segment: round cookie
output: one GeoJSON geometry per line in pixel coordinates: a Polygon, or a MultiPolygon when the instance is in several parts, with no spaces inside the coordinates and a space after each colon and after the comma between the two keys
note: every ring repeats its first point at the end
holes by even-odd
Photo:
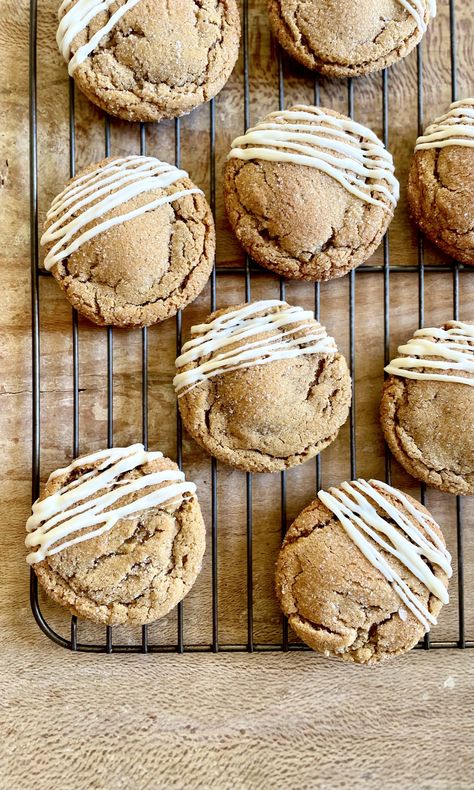
{"type": "Polygon", "coordinates": [[[474,98],[467,98],[450,105],[449,111],[435,120],[417,140],[408,179],[408,199],[412,217],[426,236],[446,254],[466,264],[474,265],[474,98]]]}
{"type": "Polygon", "coordinates": [[[228,80],[237,59],[240,35],[240,20],[236,0],[203,0],[197,3],[192,0],[106,0],[105,6],[100,0],[64,0],[57,13],[60,21],[57,36],[58,46],[78,87],[95,104],[107,112],[129,121],[154,121],[181,116],[215,96],[228,80]]]}
{"type": "Polygon", "coordinates": [[[224,186],[225,205],[231,226],[244,249],[260,264],[288,278],[314,281],[328,280],[343,275],[366,260],[378,246],[392,218],[399,192],[391,155],[371,130],[334,111],[311,106],[297,105],[288,110],[270,113],[255,127],[233,141],[226,167],[224,186]]]}
{"type": "Polygon", "coordinates": [[[42,241],[46,254],[44,265],[52,273],[72,305],[82,314],[97,324],[126,327],[151,325],[168,318],[195,299],[205,286],[212,270],[215,250],[215,233],[212,213],[203,193],[193,183],[186,172],[152,157],[131,156],[105,159],[78,174],[54,200],[47,215],[42,241]]]}
{"type": "Polygon", "coordinates": [[[351,400],[351,382],[345,358],[338,353],[335,342],[315,320],[313,313],[277,300],[266,300],[223,309],[211,314],[203,324],[191,328],[191,338],[183,347],[181,356],[176,360],[177,373],[174,382],[183,423],[194,439],[212,455],[231,466],[252,472],[277,472],[309,460],[335,439],[340,427],[346,421],[351,400]]]}
{"type": "Polygon", "coordinates": [[[474,324],[451,320],[439,328],[430,327],[416,331],[413,338],[398,348],[399,357],[391,362],[385,369],[389,375],[383,387],[380,412],[382,429],[391,452],[408,473],[430,486],[451,494],[474,495],[474,324]]]}
{"type": "Polygon", "coordinates": [[[205,547],[205,528],[195,491],[195,485],[187,482],[175,463],[158,452],[146,452],[141,444],[124,448],[114,448],[78,458],[66,468],[60,469],[51,475],[27,523],[26,545],[31,549],[27,559],[48,595],[76,616],[106,625],[149,623],[167,614],[189,592],[200,570],[205,547]]]}
{"type": "Polygon", "coordinates": [[[419,43],[431,19],[436,13],[436,0],[360,0],[356,3],[351,0],[267,0],[268,10],[273,33],[284,49],[294,58],[305,66],[327,75],[341,78],[366,74],[389,66],[404,57],[419,43]]]}
{"type": "Polygon", "coordinates": [[[312,648],[326,655],[361,664],[373,664],[404,653],[412,648],[436,620],[442,605],[448,602],[447,586],[451,571],[450,556],[440,529],[426,509],[409,496],[379,481],[357,480],[318,493],[318,497],[297,518],[287,531],[277,562],[276,575],[276,590],[282,609],[295,633],[312,648]]]}

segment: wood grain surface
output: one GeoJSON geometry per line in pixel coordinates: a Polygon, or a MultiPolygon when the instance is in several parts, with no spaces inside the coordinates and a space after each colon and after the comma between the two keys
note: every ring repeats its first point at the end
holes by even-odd
{"type": "MultiPolygon", "coordinates": [[[[31,369],[28,171],[28,3],[0,0],[2,14],[0,208],[2,285],[0,319],[0,394],[2,595],[0,599],[0,790],[114,790],[119,788],[326,789],[419,788],[461,790],[472,786],[474,772],[473,653],[458,649],[419,650],[388,665],[370,670],[346,666],[307,654],[95,656],[71,653],[52,644],[38,629],[30,613],[23,538],[31,497],[31,369]]],[[[71,457],[73,401],[71,311],[52,278],[40,278],[41,322],[41,479],[71,457]]],[[[377,413],[384,361],[383,275],[358,273],[355,278],[355,421],[358,476],[384,476],[385,460],[377,413]]],[[[41,217],[69,174],[68,82],[66,68],[55,46],[55,1],[40,0],[38,10],[38,115],[39,209],[41,217]]],[[[223,643],[247,643],[245,475],[218,465],[219,640],[223,643]]],[[[402,186],[402,197],[389,233],[388,251],[392,265],[417,264],[417,235],[409,220],[405,200],[406,177],[417,128],[417,52],[388,71],[389,142],[402,186]]],[[[272,588],[273,567],[280,540],[279,476],[253,477],[254,640],[262,644],[281,640],[281,623],[272,588]]],[[[106,332],[81,321],[79,332],[79,450],[88,451],[104,446],[107,439],[106,332]]],[[[149,444],[176,458],[176,405],[171,385],[176,341],[174,319],[149,331],[149,444]]],[[[231,139],[244,128],[243,57],[215,104],[217,257],[219,267],[241,265],[243,256],[226,223],[221,192],[222,168],[231,139]]],[[[141,332],[113,331],[114,443],[141,440],[141,332]]],[[[249,108],[251,123],[279,105],[278,54],[270,38],[263,0],[249,0],[249,108]]],[[[443,111],[451,98],[449,2],[440,0],[438,15],[423,44],[424,118],[443,111]]],[[[210,196],[212,186],[209,147],[210,109],[208,104],[180,121],[181,163],[210,196]]],[[[419,276],[409,272],[390,275],[390,351],[419,325],[419,276]]],[[[443,259],[429,244],[425,246],[424,323],[441,323],[453,316],[453,276],[436,270],[443,259]]],[[[211,562],[209,550],[203,572],[184,606],[184,641],[210,644],[212,637],[211,562]]],[[[76,92],[76,168],[104,156],[104,116],[76,92]]],[[[456,0],[458,96],[474,94],[474,5],[456,0]]],[[[321,286],[321,317],[345,354],[349,353],[349,278],[321,286]]],[[[382,134],[382,76],[378,74],[354,81],[354,116],[382,134]]],[[[466,639],[474,640],[474,509],[472,500],[463,502],[466,639]]],[[[197,482],[206,520],[210,526],[210,465],[208,457],[185,436],[184,469],[197,482]]],[[[349,428],[346,424],[335,444],[322,453],[322,483],[326,486],[350,475],[349,428]]],[[[316,479],[314,462],[288,473],[288,521],[315,495],[316,479]]],[[[284,105],[314,101],[314,78],[283,58],[284,105]]],[[[427,503],[443,527],[457,565],[456,506],[454,498],[428,490],[427,503]]],[[[166,122],[146,130],[147,152],[174,162],[175,124],[166,122]]],[[[432,635],[434,640],[456,641],[459,635],[457,570],[451,585],[451,600],[432,635]]],[[[111,153],[126,154],[140,150],[138,126],[111,122],[111,153]]],[[[243,278],[219,274],[217,305],[242,302],[245,294],[243,278]]],[[[321,79],[320,102],[341,111],[347,110],[347,83],[321,79]]],[[[474,321],[474,270],[460,275],[460,316],[474,321]]],[[[257,270],[251,276],[252,299],[278,295],[278,279],[257,270]]],[[[150,628],[150,640],[159,644],[176,642],[176,614],[150,628]]],[[[184,330],[210,310],[210,288],[183,315],[184,330]]],[[[287,284],[289,301],[314,306],[314,288],[307,284],[287,284]]],[[[44,602],[47,618],[62,633],[68,633],[68,621],[60,610],[44,602]]],[[[393,463],[393,483],[419,496],[419,487],[393,463]]],[[[80,639],[104,639],[104,631],[79,625],[80,639]]],[[[114,642],[136,640],[139,634],[114,628],[114,642]]],[[[382,247],[370,262],[383,263],[382,247]]]]}

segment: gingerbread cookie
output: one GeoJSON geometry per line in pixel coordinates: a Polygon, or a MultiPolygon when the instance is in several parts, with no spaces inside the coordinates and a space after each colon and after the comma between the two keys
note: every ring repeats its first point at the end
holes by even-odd
{"type": "Polygon", "coordinates": [[[411,214],[423,233],[445,253],[466,264],[474,265],[474,98],[467,98],[450,105],[449,111],[435,120],[417,140],[408,180],[408,197],[411,214]]]}
{"type": "Polygon", "coordinates": [[[351,0],[267,0],[272,31],[284,49],[294,58],[307,67],[327,75],[341,78],[361,75],[387,67],[404,57],[419,43],[436,11],[436,0],[360,0],[356,3],[351,0]]]}
{"type": "Polygon", "coordinates": [[[399,357],[391,361],[385,369],[389,375],[384,386],[381,403],[381,423],[388,446],[398,461],[410,474],[431,486],[452,494],[473,495],[474,489],[474,324],[451,320],[439,328],[431,327],[418,330],[408,342],[398,348],[399,357]]]}
{"type": "Polygon", "coordinates": [[[59,9],[58,46],[78,87],[90,100],[108,113],[130,121],[158,121],[183,115],[216,95],[228,80],[238,56],[240,29],[239,11],[235,0],[203,0],[197,3],[192,0],[104,0],[64,0],[59,9]]]}
{"type": "Polygon", "coordinates": [[[27,523],[26,545],[30,550],[27,559],[48,595],[75,615],[102,624],[147,624],[165,615],[189,592],[200,570],[205,547],[205,529],[194,484],[185,481],[184,475],[174,463],[158,452],[148,452],[139,444],[124,448],[113,448],[81,457],[51,475],[40,498],[33,506],[33,512],[27,523]]]}
{"type": "Polygon", "coordinates": [[[278,558],[276,574],[276,592],[292,629],[310,647],[326,655],[361,664],[373,664],[409,651],[435,622],[442,605],[448,603],[447,585],[451,574],[451,559],[440,528],[426,509],[409,496],[380,481],[356,480],[318,493],[318,498],[302,512],[288,530],[278,558]]]}
{"type": "Polygon", "coordinates": [[[243,247],[258,263],[288,278],[311,280],[326,280],[343,275],[366,260],[378,246],[392,218],[399,192],[391,155],[372,131],[349,118],[331,110],[311,106],[297,105],[288,110],[270,113],[261,123],[233,141],[226,168],[224,185],[225,203],[231,226],[243,247]]]}
{"type": "Polygon", "coordinates": [[[215,232],[211,210],[201,190],[194,185],[186,172],[152,157],[130,156],[121,158],[107,158],[79,173],[54,200],[47,215],[45,229],[41,242],[46,251],[45,268],[50,270],[71,303],[78,311],[97,324],[112,324],[124,327],[150,325],[168,318],[195,299],[207,283],[214,262],[215,232]]]}
{"type": "Polygon", "coordinates": [[[351,382],[345,359],[338,352],[335,342],[315,320],[313,313],[277,300],[266,300],[223,309],[211,314],[203,324],[192,327],[190,337],[176,363],[178,371],[174,383],[184,425],[197,442],[215,457],[239,469],[258,472],[272,472],[283,470],[312,458],[335,439],[342,424],[346,421],[351,398],[351,382]]]}

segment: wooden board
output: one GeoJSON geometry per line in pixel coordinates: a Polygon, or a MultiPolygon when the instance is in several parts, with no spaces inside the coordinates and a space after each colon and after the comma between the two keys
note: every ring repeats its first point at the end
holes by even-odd
{"type": "MultiPolygon", "coordinates": [[[[31,398],[29,283],[27,3],[2,0],[2,50],[2,155],[0,169],[3,286],[0,345],[2,376],[0,388],[3,580],[0,669],[0,788],[7,790],[129,787],[342,788],[467,788],[473,772],[472,717],[473,663],[469,653],[453,650],[418,652],[374,671],[346,667],[309,655],[151,656],[119,657],[73,655],[52,645],[38,630],[28,609],[28,573],[24,564],[23,531],[30,500],[31,398]]],[[[71,457],[73,388],[71,310],[51,278],[41,278],[41,478],[71,457]]],[[[384,359],[383,275],[358,273],[355,279],[355,416],[358,476],[384,476],[385,461],[377,414],[384,359]]],[[[69,174],[68,82],[66,68],[55,46],[55,2],[40,0],[38,12],[38,133],[40,218],[69,174]]],[[[245,475],[218,465],[219,639],[223,642],[247,642],[245,475]]],[[[417,238],[406,211],[405,182],[417,127],[416,52],[388,72],[390,141],[403,191],[389,235],[390,263],[400,265],[417,264],[417,238]]],[[[272,589],[273,566],[280,539],[279,476],[254,476],[253,490],[254,560],[254,639],[261,643],[281,640],[281,624],[272,589]]],[[[80,451],[104,447],[107,438],[106,331],[79,322],[80,451]]],[[[175,400],[171,384],[175,351],[175,322],[171,320],[149,331],[149,444],[176,458],[175,400]]],[[[244,128],[243,58],[215,104],[216,204],[219,267],[241,265],[243,256],[225,221],[221,194],[222,168],[231,139],[244,128]]],[[[141,439],[141,332],[114,331],[114,442],[120,444],[141,439]]],[[[278,55],[270,39],[263,0],[249,1],[249,74],[251,123],[279,105],[278,55]]],[[[438,16],[423,45],[424,111],[427,119],[444,109],[451,99],[449,2],[440,0],[438,16]]],[[[211,174],[209,150],[210,108],[207,104],[180,122],[182,164],[210,196],[211,174]]],[[[418,274],[394,272],[390,277],[390,351],[418,326],[418,274]]],[[[202,574],[184,606],[184,634],[186,642],[210,642],[212,635],[211,570],[209,551],[202,574]]],[[[439,323],[453,316],[452,276],[435,270],[443,258],[426,244],[425,323],[439,323]]],[[[104,155],[104,116],[76,92],[76,168],[104,155]]],[[[345,354],[349,353],[348,277],[321,286],[321,317],[345,354]]],[[[472,94],[474,8],[457,0],[458,96],[472,94]]],[[[354,116],[382,134],[381,74],[354,81],[354,116]]],[[[474,639],[474,609],[471,592],[474,572],[473,500],[463,501],[466,637],[474,639]]],[[[336,443],[322,454],[322,483],[326,486],[350,475],[349,428],[346,424],[336,443]]],[[[210,525],[210,465],[208,457],[185,436],[184,468],[198,484],[206,520],[210,525]]],[[[314,496],[316,481],[314,462],[288,473],[288,521],[314,496]]],[[[315,85],[311,76],[283,59],[284,104],[313,101],[315,85]]],[[[456,559],[455,499],[428,490],[427,503],[442,524],[456,559]]],[[[167,122],[147,129],[147,152],[174,161],[176,125],[167,122]]],[[[111,126],[112,154],[139,152],[139,127],[114,121],[111,126]]],[[[455,574],[449,603],[432,638],[449,641],[458,639],[457,578],[455,574]]],[[[217,305],[236,303],[244,299],[244,278],[218,275],[217,305]]],[[[347,83],[322,79],[318,85],[322,104],[347,110],[347,83]]],[[[278,279],[257,269],[251,276],[251,298],[278,295],[278,279]]],[[[473,320],[474,275],[467,271],[460,276],[460,315],[473,320]]],[[[210,310],[209,288],[183,315],[184,330],[210,310]]],[[[150,629],[153,642],[176,640],[176,614],[150,629]]],[[[314,306],[314,287],[290,283],[286,298],[295,303],[314,306]]],[[[393,483],[417,495],[419,487],[393,463],[393,483]]],[[[69,623],[57,608],[46,606],[47,616],[65,634],[69,623]]],[[[80,626],[81,638],[103,638],[103,631],[80,626]]],[[[137,634],[118,628],[113,640],[136,640],[137,634]]],[[[383,263],[383,249],[370,262],[383,263]]]]}

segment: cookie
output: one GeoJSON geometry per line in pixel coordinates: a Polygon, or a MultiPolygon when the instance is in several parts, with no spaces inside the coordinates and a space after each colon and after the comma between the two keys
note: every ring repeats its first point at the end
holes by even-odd
{"type": "Polygon", "coordinates": [[[211,211],[202,191],[195,186],[186,172],[152,157],[130,156],[122,158],[109,158],[91,166],[76,176],[54,200],[48,213],[41,243],[45,248],[45,269],[50,270],[71,303],[79,312],[97,324],[127,327],[151,325],[172,316],[196,298],[205,286],[212,270],[215,250],[215,229],[211,211]]]}
{"type": "Polygon", "coordinates": [[[399,192],[391,155],[370,129],[334,111],[311,106],[297,105],[288,110],[269,113],[261,123],[233,141],[226,166],[224,188],[226,208],[230,223],[238,239],[249,255],[262,265],[288,278],[315,281],[328,280],[343,275],[366,260],[378,246],[392,218],[399,192]]]}
{"type": "Polygon", "coordinates": [[[158,121],[183,115],[215,96],[228,80],[237,59],[240,35],[240,21],[236,0],[203,0],[198,3],[193,0],[106,0],[105,4],[99,0],[64,0],[59,9],[58,47],[68,65],[69,72],[82,92],[95,104],[109,113],[129,121],[158,121]]]}
{"type": "Polygon", "coordinates": [[[287,532],[277,561],[276,590],[282,609],[295,633],[312,648],[326,655],[361,664],[373,664],[404,653],[414,647],[420,638],[434,625],[442,605],[448,603],[448,579],[452,576],[451,559],[440,528],[426,509],[411,497],[380,481],[357,480],[318,493],[318,497],[297,518],[287,532]]]}
{"type": "Polygon", "coordinates": [[[446,254],[466,264],[474,265],[474,97],[451,103],[449,111],[435,120],[417,140],[408,180],[408,199],[412,217],[426,236],[446,254]]]}
{"type": "Polygon", "coordinates": [[[277,472],[309,460],[335,439],[340,428],[347,419],[351,398],[351,382],[345,358],[338,353],[335,342],[315,319],[311,311],[275,299],[225,308],[212,313],[203,324],[191,327],[191,336],[176,361],[178,372],[174,380],[182,420],[188,431],[201,446],[218,459],[239,469],[256,472],[277,472]]]}
{"type": "Polygon", "coordinates": [[[389,66],[404,57],[419,43],[436,11],[436,0],[360,0],[356,3],[351,0],[267,0],[270,23],[274,35],[285,50],[304,66],[327,75],[341,78],[366,74],[389,66]]]}
{"type": "Polygon", "coordinates": [[[78,458],[67,467],[52,473],[27,523],[26,545],[30,550],[27,559],[48,595],[75,615],[100,624],[146,624],[166,615],[189,592],[200,570],[205,547],[205,529],[193,482],[187,482],[175,463],[158,452],[146,452],[141,444],[105,450],[78,458]]]}
{"type": "Polygon", "coordinates": [[[399,357],[391,361],[385,369],[389,375],[384,385],[381,402],[381,423],[385,438],[392,453],[409,474],[430,486],[451,494],[474,495],[474,323],[451,321],[438,328],[431,327],[418,330],[408,342],[398,348],[399,357]]]}

